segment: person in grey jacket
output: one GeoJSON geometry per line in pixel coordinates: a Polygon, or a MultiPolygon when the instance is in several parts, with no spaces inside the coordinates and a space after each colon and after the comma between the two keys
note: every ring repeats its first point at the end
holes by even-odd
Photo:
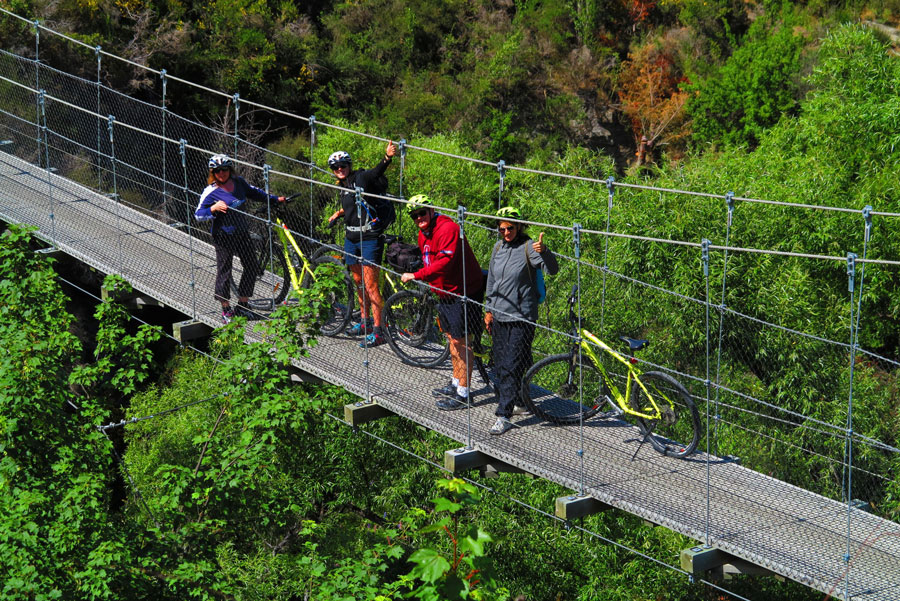
{"type": "Polygon", "coordinates": [[[499,417],[490,430],[490,434],[502,434],[513,426],[510,420],[513,414],[524,413],[524,409],[517,409],[516,405],[521,406],[521,380],[532,363],[532,347],[539,306],[539,295],[537,285],[537,270],[543,270],[552,275],[558,272],[559,267],[555,255],[543,241],[543,233],[533,242],[526,233],[520,211],[513,207],[503,207],[496,213],[500,219],[497,227],[502,239],[494,245],[488,272],[485,299],[485,326],[493,339],[495,373],[498,380],[499,401],[495,414],[499,417]]]}

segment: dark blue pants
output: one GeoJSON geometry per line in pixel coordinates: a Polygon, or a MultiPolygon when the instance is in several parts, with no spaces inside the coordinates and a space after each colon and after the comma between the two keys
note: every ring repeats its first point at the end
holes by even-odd
{"type": "Polygon", "coordinates": [[[535,330],[535,325],[527,322],[500,322],[495,319],[492,324],[492,343],[495,372],[498,381],[499,401],[495,414],[501,417],[511,417],[514,405],[523,404],[520,400],[520,393],[522,378],[532,364],[532,346],[535,330]]]}
{"type": "Polygon", "coordinates": [[[233,281],[232,269],[235,254],[240,258],[243,268],[240,280],[237,286],[239,297],[248,297],[252,296],[257,278],[260,274],[256,256],[252,248],[249,236],[245,234],[241,235],[224,235],[218,236],[213,239],[216,256],[216,277],[214,294],[216,299],[222,301],[228,301],[231,296],[231,285],[233,281]]]}

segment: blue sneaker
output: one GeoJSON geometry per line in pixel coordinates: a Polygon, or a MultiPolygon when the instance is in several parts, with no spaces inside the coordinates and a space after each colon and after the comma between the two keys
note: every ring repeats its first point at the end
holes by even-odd
{"type": "Polygon", "coordinates": [[[372,333],[367,335],[365,339],[359,343],[360,348],[373,347],[378,346],[387,342],[385,338],[382,334],[372,333]]]}
{"type": "MultiPolygon", "coordinates": [[[[364,325],[362,321],[360,321],[351,326],[347,331],[350,336],[361,336],[364,332],[364,325]]],[[[374,330],[374,322],[372,318],[367,318],[365,322],[365,331],[371,334],[374,330]]]]}

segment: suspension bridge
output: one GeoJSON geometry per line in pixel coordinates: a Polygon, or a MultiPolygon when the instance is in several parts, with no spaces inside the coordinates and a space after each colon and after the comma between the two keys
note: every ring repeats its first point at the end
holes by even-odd
{"type": "MultiPolygon", "coordinates": [[[[608,216],[605,231],[552,223],[534,223],[567,239],[556,243],[563,269],[551,285],[563,291],[573,282],[598,292],[596,298],[640,296],[648,324],[662,307],[706,336],[705,361],[678,360],[663,350],[644,359],[651,368],[669,371],[685,382],[706,417],[703,450],[683,460],[664,456],[642,443],[637,429],[614,419],[564,427],[548,425],[533,417],[515,418],[516,427],[499,438],[487,435],[496,404],[491,391],[476,382],[471,409],[447,413],[436,410],[429,390],[446,382],[447,368],[428,370],[406,366],[385,346],[366,349],[348,335],[320,339],[320,344],[294,363],[299,369],[359,395],[361,403],[348,409],[348,420],[357,423],[391,414],[410,419],[460,443],[445,456],[449,469],[479,468],[530,473],[572,489],[573,497],[560,499],[557,511],[567,519],[612,507],[699,541],[681,555],[682,569],[699,579],[726,572],[782,576],[841,599],[900,600],[900,524],[876,510],[886,488],[897,479],[900,449],[854,431],[850,400],[845,418],[831,421],[787,407],[782,397],[737,375],[741,349],[728,349],[729,332],[741,332],[791,348],[799,360],[837,366],[838,378],[822,383],[816,397],[832,400],[846,394],[858,404],[867,402],[862,390],[855,391],[853,367],[862,360],[889,374],[899,365],[857,345],[858,330],[845,342],[727,309],[721,301],[675,294],[664,284],[612,269],[607,256],[595,263],[583,250],[605,248],[615,239],[670,248],[673,261],[702,261],[707,293],[710,289],[710,254],[718,253],[723,266],[731,253],[758,253],[777,260],[792,253],[740,248],[703,241],[662,240],[611,229],[608,216]],[[728,456],[730,436],[813,458],[818,470],[832,476],[830,486],[810,477],[791,482],[786,469],[728,456]]],[[[320,220],[336,193],[313,161],[298,161],[241,138],[240,97],[206,90],[230,103],[234,123],[229,133],[185,118],[167,110],[166,82],[194,85],[148,69],[159,81],[160,103],[148,104],[111,89],[99,79],[100,61],[118,59],[91,47],[97,58],[97,81],[89,81],[49,67],[45,61],[0,50],[0,220],[34,226],[40,240],[100,271],[124,276],[137,291],[183,313],[191,323],[220,326],[220,304],[214,300],[215,253],[207,234],[191,217],[209,154],[225,150],[235,156],[246,178],[268,189],[309,190],[308,202],[292,222],[293,235],[311,248],[321,242],[320,220]]],[[[495,178],[499,205],[509,176],[531,170],[441,153],[440,160],[463,162],[476,178],[495,178]]],[[[862,267],[892,269],[895,265],[861,257],[791,256],[848,270],[850,293],[863,287],[862,267]]],[[[533,175],[581,184],[599,190],[609,217],[615,192],[635,185],[533,170],[533,175]]],[[[490,234],[466,211],[452,211],[484,260],[490,234]]],[[[567,337],[556,315],[538,324],[537,350],[567,337]]],[[[401,196],[416,156],[435,152],[403,142],[398,178],[401,196]]],[[[869,244],[872,216],[897,217],[870,209],[847,216],[863,223],[860,239],[869,244]]],[[[317,155],[316,134],[330,127],[310,117],[294,117],[308,128],[311,158],[317,155]]],[[[735,202],[767,204],[771,201],[703,193],[725,202],[729,232],[735,202]]],[[[278,275],[266,272],[260,290],[280,285],[278,275]]],[[[269,216],[247,215],[272,236],[269,216]]],[[[851,299],[849,321],[859,323],[859,313],[851,299]]],[[[819,383],[808,379],[801,386],[815,388],[819,383]]],[[[718,287],[726,289],[724,267],[718,287]]],[[[276,110],[246,102],[256,110],[276,110]]],[[[653,190],[668,195],[685,191],[653,190]]],[[[800,212],[822,208],[794,207],[800,212]]]]}

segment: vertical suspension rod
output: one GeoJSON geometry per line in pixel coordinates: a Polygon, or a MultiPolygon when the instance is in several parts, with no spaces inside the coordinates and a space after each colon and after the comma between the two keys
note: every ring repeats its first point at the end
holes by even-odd
{"type": "MultiPolygon", "coordinates": [[[[574,334],[576,338],[575,342],[578,346],[579,386],[579,405],[584,406],[583,391],[583,354],[581,346],[582,339],[581,334],[582,328],[581,295],[581,227],[579,223],[574,223],[572,229],[574,252],[576,260],[576,277],[577,287],[576,297],[577,329],[574,334]]],[[[584,425],[583,412],[579,412],[579,448],[576,453],[579,460],[579,496],[585,496],[585,473],[584,450],[584,425]]]]}
{"type": "MultiPolygon", "coordinates": [[[[474,448],[472,442],[471,402],[472,376],[472,367],[469,360],[470,353],[466,344],[468,340],[469,329],[468,318],[468,296],[466,272],[465,247],[466,243],[464,226],[466,213],[466,208],[462,205],[458,205],[457,212],[460,234],[460,246],[459,251],[462,264],[463,296],[462,300],[463,304],[464,330],[465,365],[467,389],[466,402],[467,429],[466,444],[466,448],[470,450],[474,448]]],[[[472,343],[474,348],[474,340],[472,343]]]]}
{"type": "Polygon", "coordinates": [[[58,247],[55,230],[55,207],[53,191],[52,175],[50,169],[49,146],[49,137],[46,114],[45,90],[40,90],[38,100],[40,111],[40,120],[39,124],[42,132],[44,161],[46,165],[46,171],[50,208],[49,217],[51,224],[51,230],[52,246],[58,247]]]}
{"type": "Polygon", "coordinates": [[[240,96],[238,92],[233,95],[234,109],[234,150],[233,157],[237,160],[238,152],[238,148],[239,132],[238,130],[239,118],[240,96]]]}
{"type": "Polygon", "coordinates": [[[505,160],[499,160],[496,167],[499,175],[499,183],[498,194],[497,209],[499,210],[502,206],[502,198],[504,189],[505,177],[505,160]]]}
{"type": "Polygon", "coordinates": [[[607,212],[606,225],[604,240],[604,248],[602,274],[601,307],[600,336],[604,337],[605,313],[605,301],[607,285],[608,268],[608,256],[610,232],[611,214],[613,203],[615,188],[615,180],[613,176],[609,176],[606,183],[608,192],[607,212]]]}
{"type": "MultiPolygon", "coordinates": [[[[725,249],[723,254],[722,285],[719,308],[719,331],[716,364],[715,385],[716,383],[714,402],[715,412],[713,418],[714,425],[713,432],[713,444],[712,449],[714,453],[718,454],[718,432],[720,424],[719,401],[721,377],[721,364],[724,324],[725,310],[728,251],[730,240],[730,232],[733,220],[734,202],[734,193],[730,190],[725,196],[727,211],[726,233],[725,240],[725,249]]],[[[709,426],[707,423],[707,439],[710,435],[709,426]]]]}
{"type": "MultiPolygon", "coordinates": [[[[367,341],[368,334],[370,333],[366,327],[368,315],[364,320],[363,315],[363,308],[366,307],[367,293],[365,282],[365,268],[362,250],[362,233],[360,231],[358,263],[360,269],[359,296],[361,301],[360,314],[360,319],[363,326],[364,342],[363,340],[364,356],[364,366],[366,370],[365,385],[365,401],[369,403],[373,402],[371,394],[369,362],[370,350],[367,341]]],[[[363,188],[354,185],[355,191],[355,201],[357,213],[357,221],[360,227],[363,222],[362,214],[363,210],[363,188]]],[[[374,315],[372,315],[373,322],[374,324],[374,315]]]]}
{"type": "MultiPolygon", "coordinates": [[[[269,269],[273,278],[275,277],[274,260],[274,248],[272,230],[273,227],[270,191],[270,176],[271,166],[267,164],[263,164],[263,169],[264,187],[266,195],[267,217],[266,228],[268,235],[268,242],[269,269]]],[[[276,290],[274,278],[271,287],[272,294],[271,299],[273,312],[275,309],[275,302],[276,290]]],[[[283,274],[285,279],[282,282],[281,286],[287,286],[287,282],[288,274],[283,274]]]]}
{"type": "Polygon", "coordinates": [[[179,150],[181,161],[183,176],[183,191],[186,209],[187,232],[189,236],[189,251],[191,270],[191,279],[189,283],[192,299],[192,318],[197,319],[195,275],[195,263],[193,249],[193,235],[191,231],[191,205],[188,192],[188,180],[186,164],[186,147],[187,141],[183,138],[179,140],[179,150]]]}
{"type": "MultiPolygon", "coordinates": [[[[167,152],[166,145],[166,120],[167,108],[166,104],[167,88],[167,71],[163,68],[160,72],[162,90],[161,113],[161,129],[162,139],[161,143],[162,147],[161,159],[162,163],[162,199],[164,210],[168,205],[167,178],[167,164],[166,156],[167,152]]],[[[189,234],[190,224],[190,210],[185,216],[186,225],[189,234]]]]}
{"type": "Polygon", "coordinates": [[[119,231],[118,234],[118,244],[119,274],[124,276],[122,233],[121,205],[117,190],[117,177],[114,136],[114,127],[115,117],[109,114],[107,123],[110,146],[110,156],[112,172],[112,178],[113,188],[112,197],[116,205],[117,222],[119,231]]]}
{"type": "Polygon", "coordinates": [[[309,117],[310,137],[309,168],[309,221],[308,223],[310,240],[315,239],[314,226],[314,186],[313,182],[316,139],[316,118],[314,114],[309,117]]]}
{"type": "MultiPolygon", "coordinates": [[[[96,66],[96,113],[101,115],[101,45],[95,46],[96,66]]],[[[102,191],[102,171],[100,167],[101,145],[101,128],[100,121],[97,120],[96,134],[97,140],[97,148],[96,153],[98,185],[97,189],[102,191]]]]}
{"type": "Polygon", "coordinates": [[[706,342],[705,365],[706,413],[706,500],[705,544],[710,547],[710,531],[711,509],[710,505],[711,487],[710,460],[709,425],[710,385],[710,376],[709,311],[710,306],[709,299],[709,254],[710,240],[703,238],[701,245],[701,257],[705,288],[705,338],[706,342]]]}

